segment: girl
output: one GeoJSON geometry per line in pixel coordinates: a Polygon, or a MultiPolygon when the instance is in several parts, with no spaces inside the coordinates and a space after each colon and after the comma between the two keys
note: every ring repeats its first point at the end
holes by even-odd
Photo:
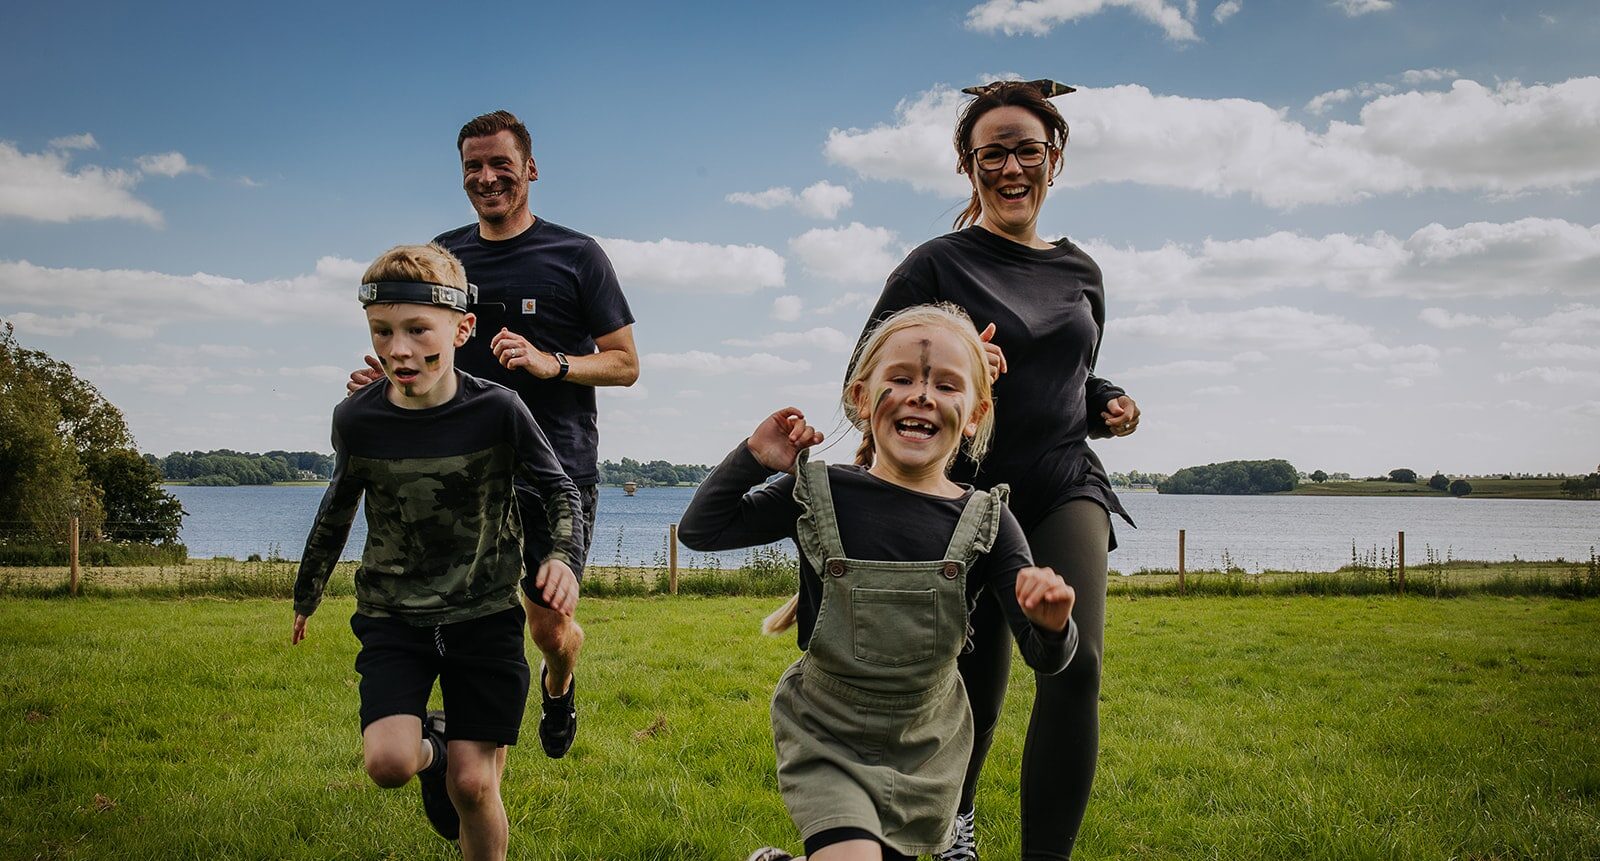
{"type": "MultiPolygon", "coordinates": [[[[983,346],[968,316],[952,306],[921,306],[901,310],[871,332],[859,352],[841,396],[846,416],[864,436],[855,467],[807,462],[805,450],[823,437],[790,407],[772,414],[703,482],[684,517],[679,536],[691,549],[722,550],[793,538],[801,548],[799,596],[767,624],[770,631],[798,620],[802,656],[779,679],[771,709],[780,790],[812,861],[904,859],[950,846],[961,781],[973,741],[972,716],[955,661],[967,639],[968,610],[980,589],[987,587],[1002,607],[1029,666],[1047,674],[1066,667],[1076,647],[1072,590],[1050,569],[1032,567],[1023,533],[1004,505],[1005,488],[985,492],[952,482],[945,473],[964,440],[971,456],[981,456],[992,427],[993,402],[983,346]],[[750,491],[776,471],[792,475],[750,491]]],[[[792,858],[768,847],[750,856],[751,861],[792,858]]]]}

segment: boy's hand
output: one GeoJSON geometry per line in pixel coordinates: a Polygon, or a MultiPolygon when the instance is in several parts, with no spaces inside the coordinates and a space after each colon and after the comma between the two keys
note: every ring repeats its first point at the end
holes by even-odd
{"type": "Polygon", "coordinates": [[[497,361],[508,370],[526,370],[538,379],[553,379],[560,371],[560,365],[554,355],[541,351],[521,336],[503,327],[493,338],[490,343],[491,350],[497,361]]]}
{"type": "Polygon", "coordinates": [[[540,589],[543,600],[549,608],[569,617],[573,615],[579,596],[579,584],[573,571],[565,562],[554,559],[547,559],[540,565],[535,580],[535,586],[540,589]]]}
{"type": "Polygon", "coordinates": [[[353,394],[365,386],[382,379],[385,375],[382,366],[374,356],[368,355],[363,357],[368,367],[350,373],[350,379],[347,383],[347,396],[353,394]]]}
{"type": "Polygon", "coordinates": [[[792,472],[799,452],[822,441],[824,435],[805,422],[803,414],[797,408],[787,407],[774,413],[761,423],[746,441],[747,447],[759,463],[775,472],[792,472]]]}
{"type": "Polygon", "coordinates": [[[302,614],[297,613],[294,618],[291,645],[295,645],[306,637],[306,628],[308,617],[302,614]]]}
{"type": "Polygon", "coordinates": [[[1015,585],[1016,598],[1026,617],[1037,626],[1059,633],[1067,628],[1075,598],[1075,590],[1049,567],[1024,567],[1018,573],[1015,585]]]}

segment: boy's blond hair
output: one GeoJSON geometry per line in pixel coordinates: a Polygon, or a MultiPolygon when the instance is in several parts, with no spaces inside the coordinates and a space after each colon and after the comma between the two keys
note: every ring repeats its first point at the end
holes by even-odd
{"type": "Polygon", "coordinates": [[[463,264],[452,254],[436,242],[423,245],[400,245],[385,251],[368,267],[362,278],[362,284],[389,281],[414,281],[441,285],[467,291],[468,283],[463,264]]]}

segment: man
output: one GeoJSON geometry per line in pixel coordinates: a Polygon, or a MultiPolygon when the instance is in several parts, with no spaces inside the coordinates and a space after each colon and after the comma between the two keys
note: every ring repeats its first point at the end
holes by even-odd
{"type": "MultiPolygon", "coordinates": [[[[468,121],[457,136],[464,188],[478,221],[435,238],[463,262],[469,280],[479,288],[478,333],[458,352],[457,365],[465,372],[512,388],[529,408],[583,498],[581,551],[586,558],[592,538],[598,483],[595,386],[632,386],[640,373],[630,311],[607,257],[592,238],[534,216],[528,205],[529,186],[538,176],[527,128],[508,111],[496,111],[468,121]]],[[[584,558],[573,566],[575,577],[536,588],[532,577],[553,547],[540,518],[544,506],[531,486],[517,486],[523,516],[527,578],[523,590],[530,634],[545,660],[540,674],[543,711],[538,733],[548,756],[559,759],[571,748],[576,732],[574,669],[585,637],[573,615],[584,558]]],[[[369,356],[369,369],[352,374],[351,391],[381,377],[381,370],[369,356]]]]}

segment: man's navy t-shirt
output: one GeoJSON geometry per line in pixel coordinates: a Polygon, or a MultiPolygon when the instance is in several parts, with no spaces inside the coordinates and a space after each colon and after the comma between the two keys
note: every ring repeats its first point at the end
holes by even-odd
{"type": "Polygon", "coordinates": [[[469,374],[507,386],[520,396],[549,440],[568,476],[579,486],[598,482],[595,388],[562,380],[540,380],[525,370],[510,371],[501,366],[489,349],[490,342],[502,327],[522,336],[540,350],[582,357],[596,351],[595,339],[635,322],[609,260],[593,238],[539,218],[528,230],[509,240],[483,240],[476,223],[440,235],[434,240],[453,253],[464,265],[469,281],[479,287],[477,334],[456,352],[456,366],[469,374]]]}

